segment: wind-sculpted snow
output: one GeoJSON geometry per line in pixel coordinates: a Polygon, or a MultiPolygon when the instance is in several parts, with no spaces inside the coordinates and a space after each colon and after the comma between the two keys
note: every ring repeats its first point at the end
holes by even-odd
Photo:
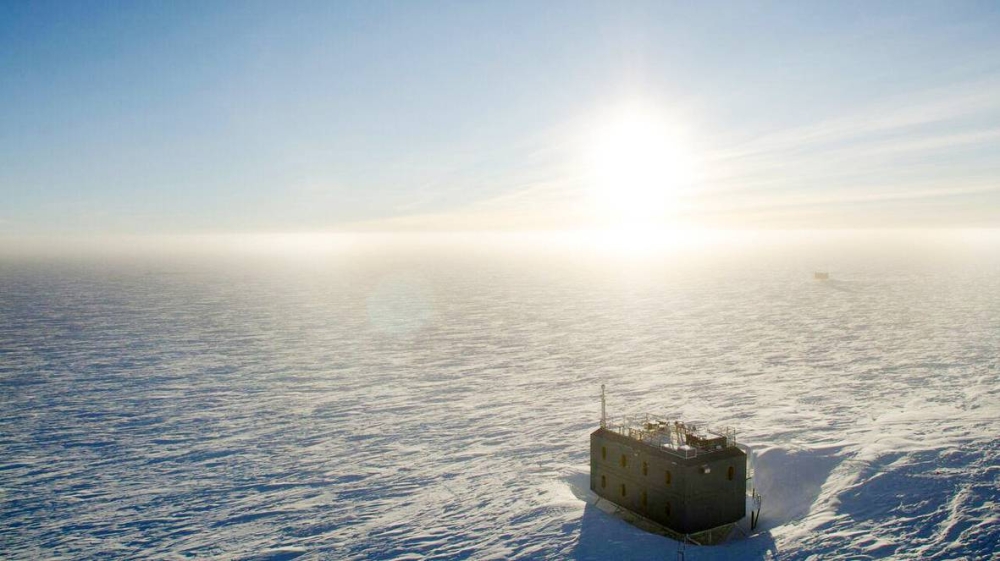
{"type": "Polygon", "coordinates": [[[813,256],[792,250],[741,256],[662,255],[645,261],[548,255],[422,253],[336,254],[305,263],[273,259],[209,262],[147,258],[130,261],[0,262],[0,558],[477,559],[675,559],[678,543],[640,530],[597,508],[588,487],[588,434],[598,424],[598,386],[607,383],[612,413],[652,412],[740,428],[739,439],[756,450],[756,486],[765,496],[759,531],[715,547],[685,546],[684,559],[992,559],[1000,541],[1000,252],[993,248],[910,259],[898,252],[826,255],[831,281],[813,281],[813,256]]]}

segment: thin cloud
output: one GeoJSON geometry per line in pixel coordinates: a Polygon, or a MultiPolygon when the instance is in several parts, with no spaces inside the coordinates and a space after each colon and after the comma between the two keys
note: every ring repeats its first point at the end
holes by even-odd
{"type": "MultiPolygon", "coordinates": [[[[753,140],[718,146],[699,159],[702,172],[693,188],[682,194],[684,221],[716,223],[722,215],[733,223],[769,213],[770,219],[790,224],[822,217],[824,207],[842,213],[844,205],[887,205],[887,212],[899,205],[894,220],[906,221],[905,204],[948,199],[961,202],[963,197],[988,196],[1000,192],[1000,165],[976,153],[989,151],[1000,142],[1000,82],[961,84],[877,102],[860,111],[808,125],[768,133],[753,140]]],[[[599,219],[587,205],[586,180],[580,173],[580,134],[588,125],[587,116],[583,116],[525,137],[509,147],[464,154],[455,167],[425,182],[410,201],[396,208],[398,216],[347,225],[364,229],[542,229],[587,227],[599,219]]]]}
{"type": "Polygon", "coordinates": [[[1000,109],[1000,82],[966,84],[927,91],[914,95],[886,100],[854,114],[826,120],[813,124],[771,133],[733,147],[722,150],[712,156],[711,160],[732,160],[776,153],[787,154],[840,142],[853,141],[947,121],[1000,109]]]}

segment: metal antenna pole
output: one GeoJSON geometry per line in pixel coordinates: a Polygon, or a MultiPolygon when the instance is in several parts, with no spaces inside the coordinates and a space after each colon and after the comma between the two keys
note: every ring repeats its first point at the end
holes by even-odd
{"type": "Polygon", "coordinates": [[[603,383],[601,386],[601,413],[600,428],[606,428],[606,407],[605,386],[603,383]]]}

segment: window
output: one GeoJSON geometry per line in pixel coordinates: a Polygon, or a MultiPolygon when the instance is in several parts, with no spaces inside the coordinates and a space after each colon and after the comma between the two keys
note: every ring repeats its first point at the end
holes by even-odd
{"type": "Polygon", "coordinates": [[[734,466],[729,466],[728,471],[728,480],[732,481],[734,477],[734,466]]]}
{"type": "Polygon", "coordinates": [[[607,484],[606,477],[605,475],[601,475],[601,486],[602,488],[606,488],[607,484]]]}
{"type": "Polygon", "coordinates": [[[606,460],[607,456],[606,447],[604,447],[602,446],[601,450],[602,460],[606,460]]]}
{"type": "Polygon", "coordinates": [[[672,475],[671,473],[668,469],[665,473],[665,484],[670,485],[672,480],[672,475]]]}
{"type": "Polygon", "coordinates": [[[647,493],[644,489],[641,494],[641,505],[644,507],[648,506],[647,505],[647,493]]]}
{"type": "Polygon", "coordinates": [[[665,507],[665,515],[669,518],[671,514],[671,505],[669,501],[667,501],[665,507]]]}
{"type": "Polygon", "coordinates": [[[624,454],[621,455],[620,463],[621,467],[627,467],[628,462],[627,460],[627,456],[624,454]]]}
{"type": "Polygon", "coordinates": [[[648,475],[648,463],[644,461],[642,464],[642,472],[644,476],[648,475]]]}
{"type": "Polygon", "coordinates": [[[626,486],[623,482],[621,485],[621,496],[624,497],[626,496],[626,486]]]}

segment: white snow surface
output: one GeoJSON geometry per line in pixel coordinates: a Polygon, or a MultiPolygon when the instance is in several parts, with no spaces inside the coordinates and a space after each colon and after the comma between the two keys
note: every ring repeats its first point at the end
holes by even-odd
{"type": "Polygon", "coordinates": [[[805,245],[616,257],[537,250],[349,250],[304,259],[147,257],[0,261],[0,559],[677,559],[679,543],[642,531],[595,507],[589,484],[588,435],[599,422],[599,384],[607,383],[611,413],[653,413],[739,429],[738,439],[755,450],[756,487],[765,497],[759,530],[713,547],[684,546],[684,559],[997,559],[1000,542],[1000,244],[955,244],[932,249],[916,245],[805,245]],[[830,270],[831,281],[813,281],[813,270],[830,270]]]}

